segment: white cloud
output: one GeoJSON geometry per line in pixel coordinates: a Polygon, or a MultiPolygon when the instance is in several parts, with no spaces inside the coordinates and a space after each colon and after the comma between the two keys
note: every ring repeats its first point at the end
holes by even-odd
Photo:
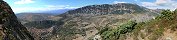
{"type": "Polygon", "coordinates": [[[14,4],[25,4],[34,3],[36,1],[28,0],[22,0],[14,2],[14,4]]]}
{"type": "Polygon", "coordinates": [[[168,4],[170,2],[174,2],[171,0],[156,0],[156,2],[154,3],[159,4],[168,4]]]}
{"type": "Polygon", "coordinates": [[[122,3],[126,3],[128,2],[124,2],[114,1],[113,4],[122,3]]]}
{"type": "Polygon", "coordinates": [[[53,10],[66,9],[75,9],[80,7],[74,7],[67,5],[45,5],[42,7],[28,7],[16,8],[12,8],[15,13],[27,12],[31,12],[42,11],[46,11],[53,10]]]}
{"type": "Polygon", "coordinates": [[[148,7],[152,7],[159,6],[151,2],[142,2],[142,6],[148,7]]]}
{"type": "Polygon", "coordinates": [[[47,7],[54,8],[58,7],[57,8],[59,7],[60,8],[66,7],[69,7],[71,5],[45,5],[47,7]]]}
{"type": "Polygon", "coordinates": [[[142,6],[144,6],[148,8],[155,9],[159,8],[162,9],[168,9],[175,10],[173,9],[177,8],[177,1],[171,0],[157,0],[154,2],[141,2],[142,4],[142,6]]]}

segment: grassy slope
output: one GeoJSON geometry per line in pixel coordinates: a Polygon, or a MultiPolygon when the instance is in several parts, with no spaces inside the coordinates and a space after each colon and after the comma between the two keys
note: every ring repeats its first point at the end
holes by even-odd
{"type": "Polygon", "coordinates": [[[164,36],[164,32],[168,30],[175,31],[176,31],[177,22],[176,19],[177,21],[176,17],[177,18],[176,14],[177,16],[177,11],[172,11],[172,12],[168,10],[163,11],[161,14],[163,14],[157,17],[155,17],[157,18],[148,22],[139,23],[139,24],[134,27],[136,27],[134,31],[133,30],[134,39],[141,39],[141,38],[143,39],[150,40],[154,40],[161,39],[162,36],[164,36]],[[137,37],[139,36],[142,37],[140,38],[137,37]]]}
{"type": "MultiPolygon", "coordinates": [[[[137,23],[137,25],[135,25],[133,30],[132,31],[127,33],[128,32],[118,35],[109,35],[112,33],[113,34],[117,34],[118,32],[117,31],[121,30],[121,28],[113,29],[112,28],[111,31],[111,32],[109,32],[110,30],[105,30],[103,30],[105,31],[99,34],[101,34],[103,39],[105,40],[109,39],[107,40],[111,39],[112,40],[118,40],[116,39],[123,40],[139,40],[143,39],[148,40],[154,40],[161,39],[159,40],[166,39],[162,37],[164,36],[168,36],[169,35],[164,35],[165,31],[170,30],[172,34],[173,32],[174,34],[170,39],[174,39],[175,35],[176,35],[177,35],[177,34],[175,34],[175,32],[177,28],[177,23],[176,19],[177,21],[176,17],[177,18],[176,14],[177,16],[177,11],[172,11],[172,12],[168,10],[166,10],[162,12],[160,16],[156,17],[157,18],[146,22],[137,23]],[[105,38],[106,35],[107,38],[105,38]],[[114,38],[117,37],[117,39],[114,38]],[[108,33],[105,33],[107,32],[108,32],[108,33]],[[120,30],[117,30],[118,29],[120,30]]],[[[129,25],[128,23],[127,25],[129,25]]],[[[125,27],[124,29],[126,29],[125,27]]]]}

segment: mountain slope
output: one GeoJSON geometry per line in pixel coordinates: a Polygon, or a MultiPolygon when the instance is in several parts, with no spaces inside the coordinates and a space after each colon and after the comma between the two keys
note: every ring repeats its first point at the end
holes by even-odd
{"type": "Polygon", "coordinates": [[[151,20],[146,22],[142,22],[138,23],[134,26],[129,26],[129,24],[134,24],[132,23],[131,23],[124,25],[126,28],[121,28],[121,26],[116,26],[119,28],[114,29],[108,28],[104,29],[101,31],[100,32],[101,37],[102,35],[102,40],[108,40],[106,39],[117,40],[176,40],[177,35],[176,32],[177,34],[176,27],[177,29],[176,25],[177,27],[176,21],[177,23],[176,19],[177,21],[176,17],[177,18],[176,14],[177,16],[177,8],[175,11],[165,10],[161,12],[161,15],[157,16],[156,19],[151,20]],[[126,31],[123,29],[127,29],[131,31],[126,31]],[[131,27],[133,28],[130,28],[131,27]]]}
{"type": "Polygon", "coordinates": [[[135,5],[137,4],[123,3],[119,3],[117,4],[107,4],[97,5],[93,5],[87,6],[73,10],[67,12],[64,14],[74,14],[72,15],[76,14],[81,16],[83,14],[89,14],[98,15],[111,14],[121,14],[130,13],[128,14],[135,13],[144,13],[149,12],[147,13],[151,12],[154,13],[154,12],[147,8],[141,6],[135,5]]]}
{"type": "Polygon", "coordinates": [[[5,2],[1,0],[0,1],[0,11],[1,9],[0,14],[0,23],[1,31],[0,29],[1,33],[1,40],[34,40],[34,38],[30,35],[28,31],[17,19],[17,18],[12,10],[9,5],[5,2]]]}
{"type": "Polygon", "coordinates": [[[40,13],[49,14],[56,15],[64,13],[70,10],[74,10],[72,9],[57,9],[59,10],[55,10],[43,11],[37,12],[35,13],[40,13]]]}

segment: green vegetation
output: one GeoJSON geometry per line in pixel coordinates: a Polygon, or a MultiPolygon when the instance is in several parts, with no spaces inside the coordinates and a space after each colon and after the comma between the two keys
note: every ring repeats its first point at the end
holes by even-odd
{"type": "Polygon", "coordinates": [[[9,17],[7,16],[11,15],[6,12],[2,11],[1,7],[0,10],[2,13],[1,12],[0,17],[1,21],[0,19],[0,24],[2,24],[4,20],[2,19],[9,17]]]}
{"type": "Polygon", "coordinates": [[[160,16],[156,17],[156,19],[161,19],[166,18],[164,19],[170,20],[174,19],[174,15],[173,17],[174,13],[172,11],[168,10],[164,10],[162,11],[160,16]]]}
{"type": "Polygon", "coordinates": [[[145,37],[149,39],[150,40],[156,40],[160,37],[163,36],[163,32],[168,29],[170,29],[174,31],[176,31],[177,27],[177,20],[176,22],[177,18],[176,20],[177,16],[176,17],[177,13],[177,8],[175,11],[165,10],[162,11],[160,15],[155,18],[157,19],[153,19],[149,21],[145,22],[135,23],[134,21],[130,21],[127,23],[122,25],[117,28],[114,29],[108,28],[107,27],[103,29],[98,33],[102,36],[103,40],[116,40],[121,39],[121,40],[125,38],[126,38],[126,33],[132,33],[134,39],[137,40],[138,40],[138,36],[139,36],[143,39],[145,39],[145,37]],[[144,30],[144,32],[141,31],[144,30]],[[147,34],[144,34],[145,33],[147,34]]]}
{"type": "Polygon", "coordinates": [[[119,27],[115,29],[110,29],[106,28],[101,31],[100,33],[104,40],[114,40],[119,39],[120,35],[123,34],[128,33],[126,32],[131,32],[134,28],[134,27],[137,23],[134,21],[129,21],[128,23],[124,24],[119,27]]]}
{"type": "Polygon", "coordinates": [[[163,10],[161,13],[161,15],[157,16],[156,19],[151,20],[147,22],[138,23],[135,27],[135,29],[133,31],[134,37],[135,35],[134,39],[138,39],[137,36],[142,36],[147,37],[148,35],[148,39],[151,40],[156,40],[160,37],[163,36],[163,32],[168,29],[170,29],[175,30],[177,25],[176,23],[177,21],[174,20],[177,20],[176,17],[177,13],[176,15],[177,11],[163,10]],[[145,32],[140,32],[141,30],[145,30],[145,32]],[[146,35],[141,33],[148,33],[146,35]]]}

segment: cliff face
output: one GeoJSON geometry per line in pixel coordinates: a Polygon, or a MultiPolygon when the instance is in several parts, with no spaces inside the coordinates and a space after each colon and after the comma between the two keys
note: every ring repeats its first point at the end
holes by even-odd
{"type": "Polygon", "coordinates": [[[17,18],[12,10],[9,5],[5,2],[1,0],[0,1],[0,30],[1,34],[0,32],[0,38],[3,40],[33,40],[33,38],[29,33],[25,27],[17,20],[17,18]]]}

